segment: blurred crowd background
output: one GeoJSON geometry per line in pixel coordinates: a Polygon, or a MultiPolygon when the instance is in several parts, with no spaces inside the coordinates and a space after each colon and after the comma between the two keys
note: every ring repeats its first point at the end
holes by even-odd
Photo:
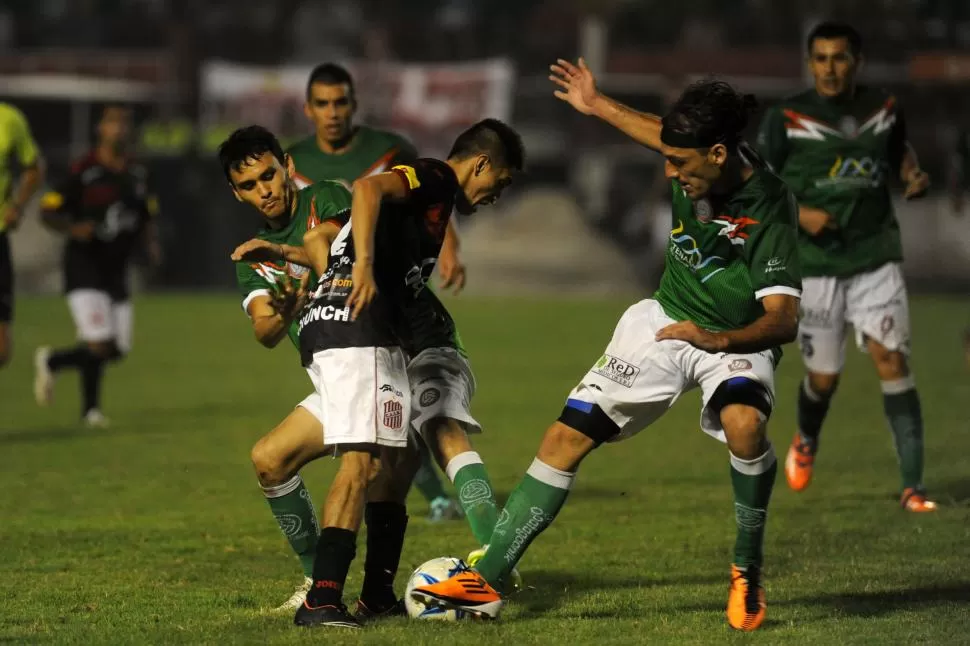
{"type": "MultiPolygon", "coordinates": [[[[359,121],[403,132],[427,155],[442,155],[457,130],[487,115],[509,120],[523,133],[529,155],[529,173],[495,213],[484,212],[463,226],[471,289],[500,292],[527,289],[563,292],[647,290],[659,274],[667,228],[666,193],[659,161],[606,126],[577,114],[553,98],[546,71],[555,58],[585,56],[605,92],[640,109],[659,111],[691,79],[715,74],[758,96],[764,105],[806,87],[804,36],[817,20],[836,19],[850,22],[862,32],[867,60],[863,80],[895,90],[906,113],[910,136],[935,184],[930,199],[899,206],[910,278],[918,289],[965,289],[970,286],[970,226],[952,197],[964,182],[956,163],[958,134],[970,125],[970,1],[958,0],[698,0],[688,3],[630,0],[64,0],[8,0],[0,8],[0,98],[23,109],[47,160],[49,182],[55,182],[91,144],[93,123],[105,102],[125,101],[136,107],[139,157],[147,163],[162,209],[160,223],[166,255],[162,268],[143,278],[153,288],[230,288],[234,281],[228,252],[255,229],[253,216],[234,202],[214,158],[214,148],[233,127],[256,122],[272,128],[287,142],[311,132],[301,110],[307,73],[315,64],[331,60],[349,66],[358,81],[359,121]]],[[[20,289],[26,292],[58,289],[57,241],[32,218],[16,235],[14,247],[20,289]]]]}

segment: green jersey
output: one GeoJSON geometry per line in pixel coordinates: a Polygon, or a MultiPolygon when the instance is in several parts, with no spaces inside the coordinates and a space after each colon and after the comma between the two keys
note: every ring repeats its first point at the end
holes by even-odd
{"type": "Polygon", "coordinates": [[[759,134],[759,147],[766,160],[789,186],[800,204],[822,209],[832,216],[837,227],[813,237],[799,229],[799,248],[804,275],[846,277],[870,270],[886,263],[902,261],[900,230],[894,215],[889,186],[891,176],[898,173],[906,142],[904,119],[894,96],[879,90],[859,86],[851,98],[829,99],[819,96],[814,89],[784,100],[766,113],[759,134]]]}
{"type": "MultiPolygon", "coordinates": [[[[254,237],[276,244],[302,246],[304,234],[310,229],[325,221],[333,220],[342,226],[349,214],[351,203],[350,193],[338,182],[319,182],[297,193],[294,213],[286,226],[280,229],[264,228],[254,237]]],[[[237,283],[243,296],[242,308],[248,313],[248,306],[255,297],[269,295],[276,286],[287,280],[299,280],[308,269],[288,262],[268,262],[258,263],[236,262],[237,283]]],[[[298,323],[294,321],[287,332],[290,339],[299,349],[298,323]]],[[[315,276],[311,275],[311,286],[315,281],[315,276]]]]}
{"type": "Polygon", "coordinates": [[[677,182],[673,181],[672,224],[666,256],[666,264],[659,288],[654,297],[661,305],[668,316],[679,321],[688,319],[706,330],[721,331],[743,328],[764,314],[760,299],[773,294],[801,295],[801,278],[796,238],[796,209],[793,197],[783,182],[766,169],[757,168],[745,183],[727,198],[691,201],[677,182]]]}
{"type": "Polygon", "coordinates": [[[383,172],[400,163],[409,163],[418,157],[416,151],[408,141],[393,133],[361,126],[356,130],[350,149],[341,154],[329,154],[320,149],[314,136],[308,137],[296,143],[287,151],[293,159],[297,174],[296,180],[301,187],[324,180],[341,181],[348,189],[356,179],[383,172]]]}
{"type": "MultiPolygon", "coordinates": [[[[0,103],[0,207],[5,206],[10,194],[13,183],[13,177],[11,173],[10,162],[13,157],[21,168],[34,165],[39,157],[38,148],[31,134],[28,123],[23,113],[13,106],[6,103],[0,103]]],[[[4,222],[0,222],[0,233],[6,226],[4,222]]]]}

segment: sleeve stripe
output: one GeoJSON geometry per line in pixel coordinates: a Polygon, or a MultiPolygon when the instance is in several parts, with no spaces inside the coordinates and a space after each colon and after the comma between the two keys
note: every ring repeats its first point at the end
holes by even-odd
{"type": "Polygon", "coordinates": [[[251,292],[243,299],[242,304],[242,309],[248,314],[248,307],[251,302],[256,298],[260,296],[270,296],[270,291],[267,289],[258,289],[251,292]]]}
{"type": "Polygon", "coordinates": [[[764,288],[755,292],[755,299],[760,300],[767,296],[771,295],[780,294],[789,295],[800,298],[802,293],[801,289],[793,287],[778,285],[764,288]]]}

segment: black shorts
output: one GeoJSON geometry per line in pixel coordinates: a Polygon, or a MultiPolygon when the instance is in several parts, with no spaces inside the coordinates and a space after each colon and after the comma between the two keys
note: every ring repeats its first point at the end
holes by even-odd
{"type": "Polygon", "coordinates": [[[13,320],[14,306],[13,283],[13,273],[11,253],[8,235],[5,233],[0,233],[0,323],[8,323],[13,320]]]}

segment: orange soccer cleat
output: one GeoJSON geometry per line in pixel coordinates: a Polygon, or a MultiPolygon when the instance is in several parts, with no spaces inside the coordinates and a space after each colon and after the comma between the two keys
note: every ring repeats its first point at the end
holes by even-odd
{"type": "Polygon", "coordinates": [[[764,620],[766,613],[766,598],[764,589],[760,582],[760,569],[756,566],[749,566],[743,570],[732,564],[731,588],[726,612],[729,624],[734,629],[742,631],[752,631],[760,627],[764,620]]]}
{"type": "Polygon", "coordinates": [[[900,502],[902,508],[906,511],[914,513],[924,513],[937,511],[938,507],[937,503],[927,499],[925,492],[914,488],[908,488],[903,491],[900,502]]]}
{"type": "Polygon", "coordinates": [[[500,594],[479,574],[473,570],[468,569],[460,571],[453,576],[437,583],[414,588],[411,593],[412,598],[428,607],[442,607],[448,609],[460,610],[482,619],[493,619],[497,618],[504,603],[500,594]]]}
{"type": "Polygon", "coordinates": [[[785,470],[787,481],[791,489],[795,491],[802,491],[811,483],[816,446],[803,441],[800,433],[796,433],[786,457],[785,470]]]}

